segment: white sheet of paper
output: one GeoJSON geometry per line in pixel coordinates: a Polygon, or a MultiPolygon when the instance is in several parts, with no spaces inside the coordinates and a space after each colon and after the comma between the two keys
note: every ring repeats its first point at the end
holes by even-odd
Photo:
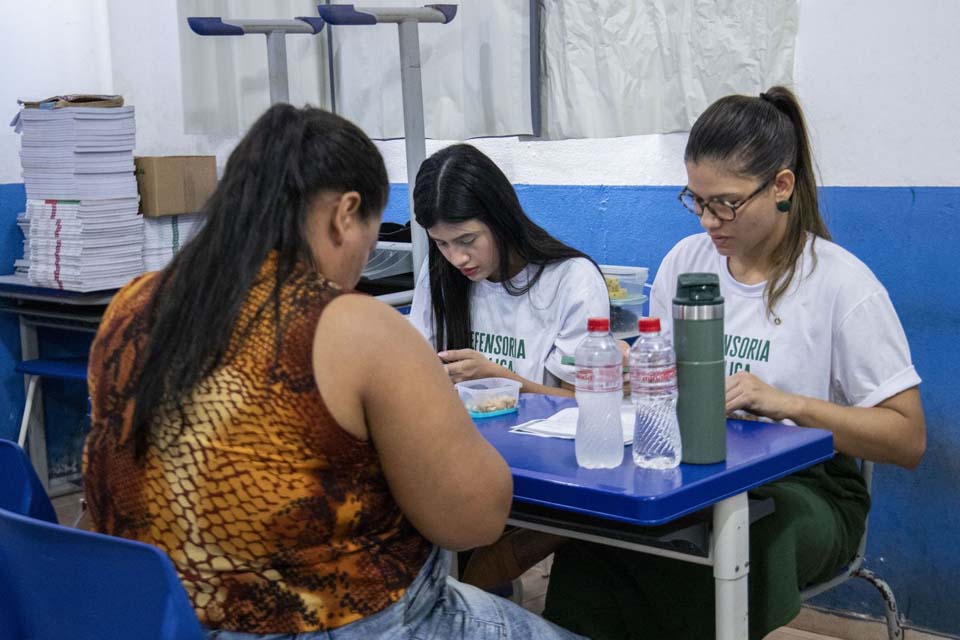
{"type": "MultiPolygon", "coordinates": [[[[566,439],[574,439],[576,432],[576,427],[579,414],[579,407],[571,407],[560,411],[547,418],[529,421],[515,426],[510,429],[511,433],[515,433],[545,437],[552,437],[566,439]]],[[[626,398],[621,404],[621,425],[623,429],[624,444],[632,443],[635,417],[632,402],[626,398]]]]}

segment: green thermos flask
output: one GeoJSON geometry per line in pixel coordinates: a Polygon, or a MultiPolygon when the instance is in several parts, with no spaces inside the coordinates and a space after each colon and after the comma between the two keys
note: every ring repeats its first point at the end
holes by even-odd
{"type": "Polygon", "coordinates": [[[676,296],[673,300],[673,333],[678,383],[677,414],[681,435],[683,463],[710,464],[724,461],[726,457],[726,433],[723,299],[721,295],[718,275],[711,273],[685,273],[678,276],[676,296]]]}

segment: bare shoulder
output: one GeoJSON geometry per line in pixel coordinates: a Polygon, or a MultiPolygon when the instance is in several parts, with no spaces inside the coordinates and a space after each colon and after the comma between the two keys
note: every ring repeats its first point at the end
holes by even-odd
{"type": "Polygon", "coordinates": [[[398,350],[405,350],[424,341],[407,318],[391,307],[366,294],[343,294],[330,302],[320,318],[314,343],[322,336],[323,343],[332,344],[351,345],[351,350],[358,355],[368,352],[382,357],[386,353],[398,350]]]}

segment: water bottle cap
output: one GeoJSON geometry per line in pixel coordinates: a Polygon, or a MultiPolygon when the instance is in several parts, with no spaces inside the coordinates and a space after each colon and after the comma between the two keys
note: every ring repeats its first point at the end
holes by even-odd
{"type": "Polygon", "coordinates": [[[609,318],[588,318],[587,325],[588,332],[605,332],[609,331],[609,318]]]}
{"type": "Polygon", "coordinates": [[[660,317],[645,317],[638,320],[638,328],[640,333],[657,333],[661,331],[660,317]]]}

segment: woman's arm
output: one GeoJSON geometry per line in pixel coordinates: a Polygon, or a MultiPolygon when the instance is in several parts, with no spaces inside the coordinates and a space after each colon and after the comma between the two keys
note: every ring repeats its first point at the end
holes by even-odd
{"type": "Polygon", "coordinates": [[[522,383],[521,392],[573,397],[574,393],[572,386],[564,382],[562,387],[554,387],[533,382],[508,369],[489,360],[481,353],[473,349],[445,350],[437,355],[444,361],[447,374],[454,383],[463,381],[489,377],[503,377],[522,383]]]}
{"type": "Polygon", "coordinates": [[[401,314],[368,296],[344,295],[331,302],[321,317],[314,340],[313,359],[316,382],[331,413],[344,428],[356,436],[373,440],[392,494],[408,519],[426,538],[445,548],[457,550],[493,543],[503,530],[512,498],[512,479],[505,461],[477,431],[432,349],[401,314]]]}
{"type": "Polygon", "coordinates": [[[800,425],[830,430],[833,434],[835,448],[845,454],[878,462],[891,463],[910,469],[918,465],[925,451],[926,439],[925,419],[918,388],[914,387],[896,394],[872,407],[848,407],[822,400],[789,393],[770,386],[751,373],[741,372],[727,378],[726,407],[728,413],[740,409],[778,421],[789,419],[800,425]]]}

